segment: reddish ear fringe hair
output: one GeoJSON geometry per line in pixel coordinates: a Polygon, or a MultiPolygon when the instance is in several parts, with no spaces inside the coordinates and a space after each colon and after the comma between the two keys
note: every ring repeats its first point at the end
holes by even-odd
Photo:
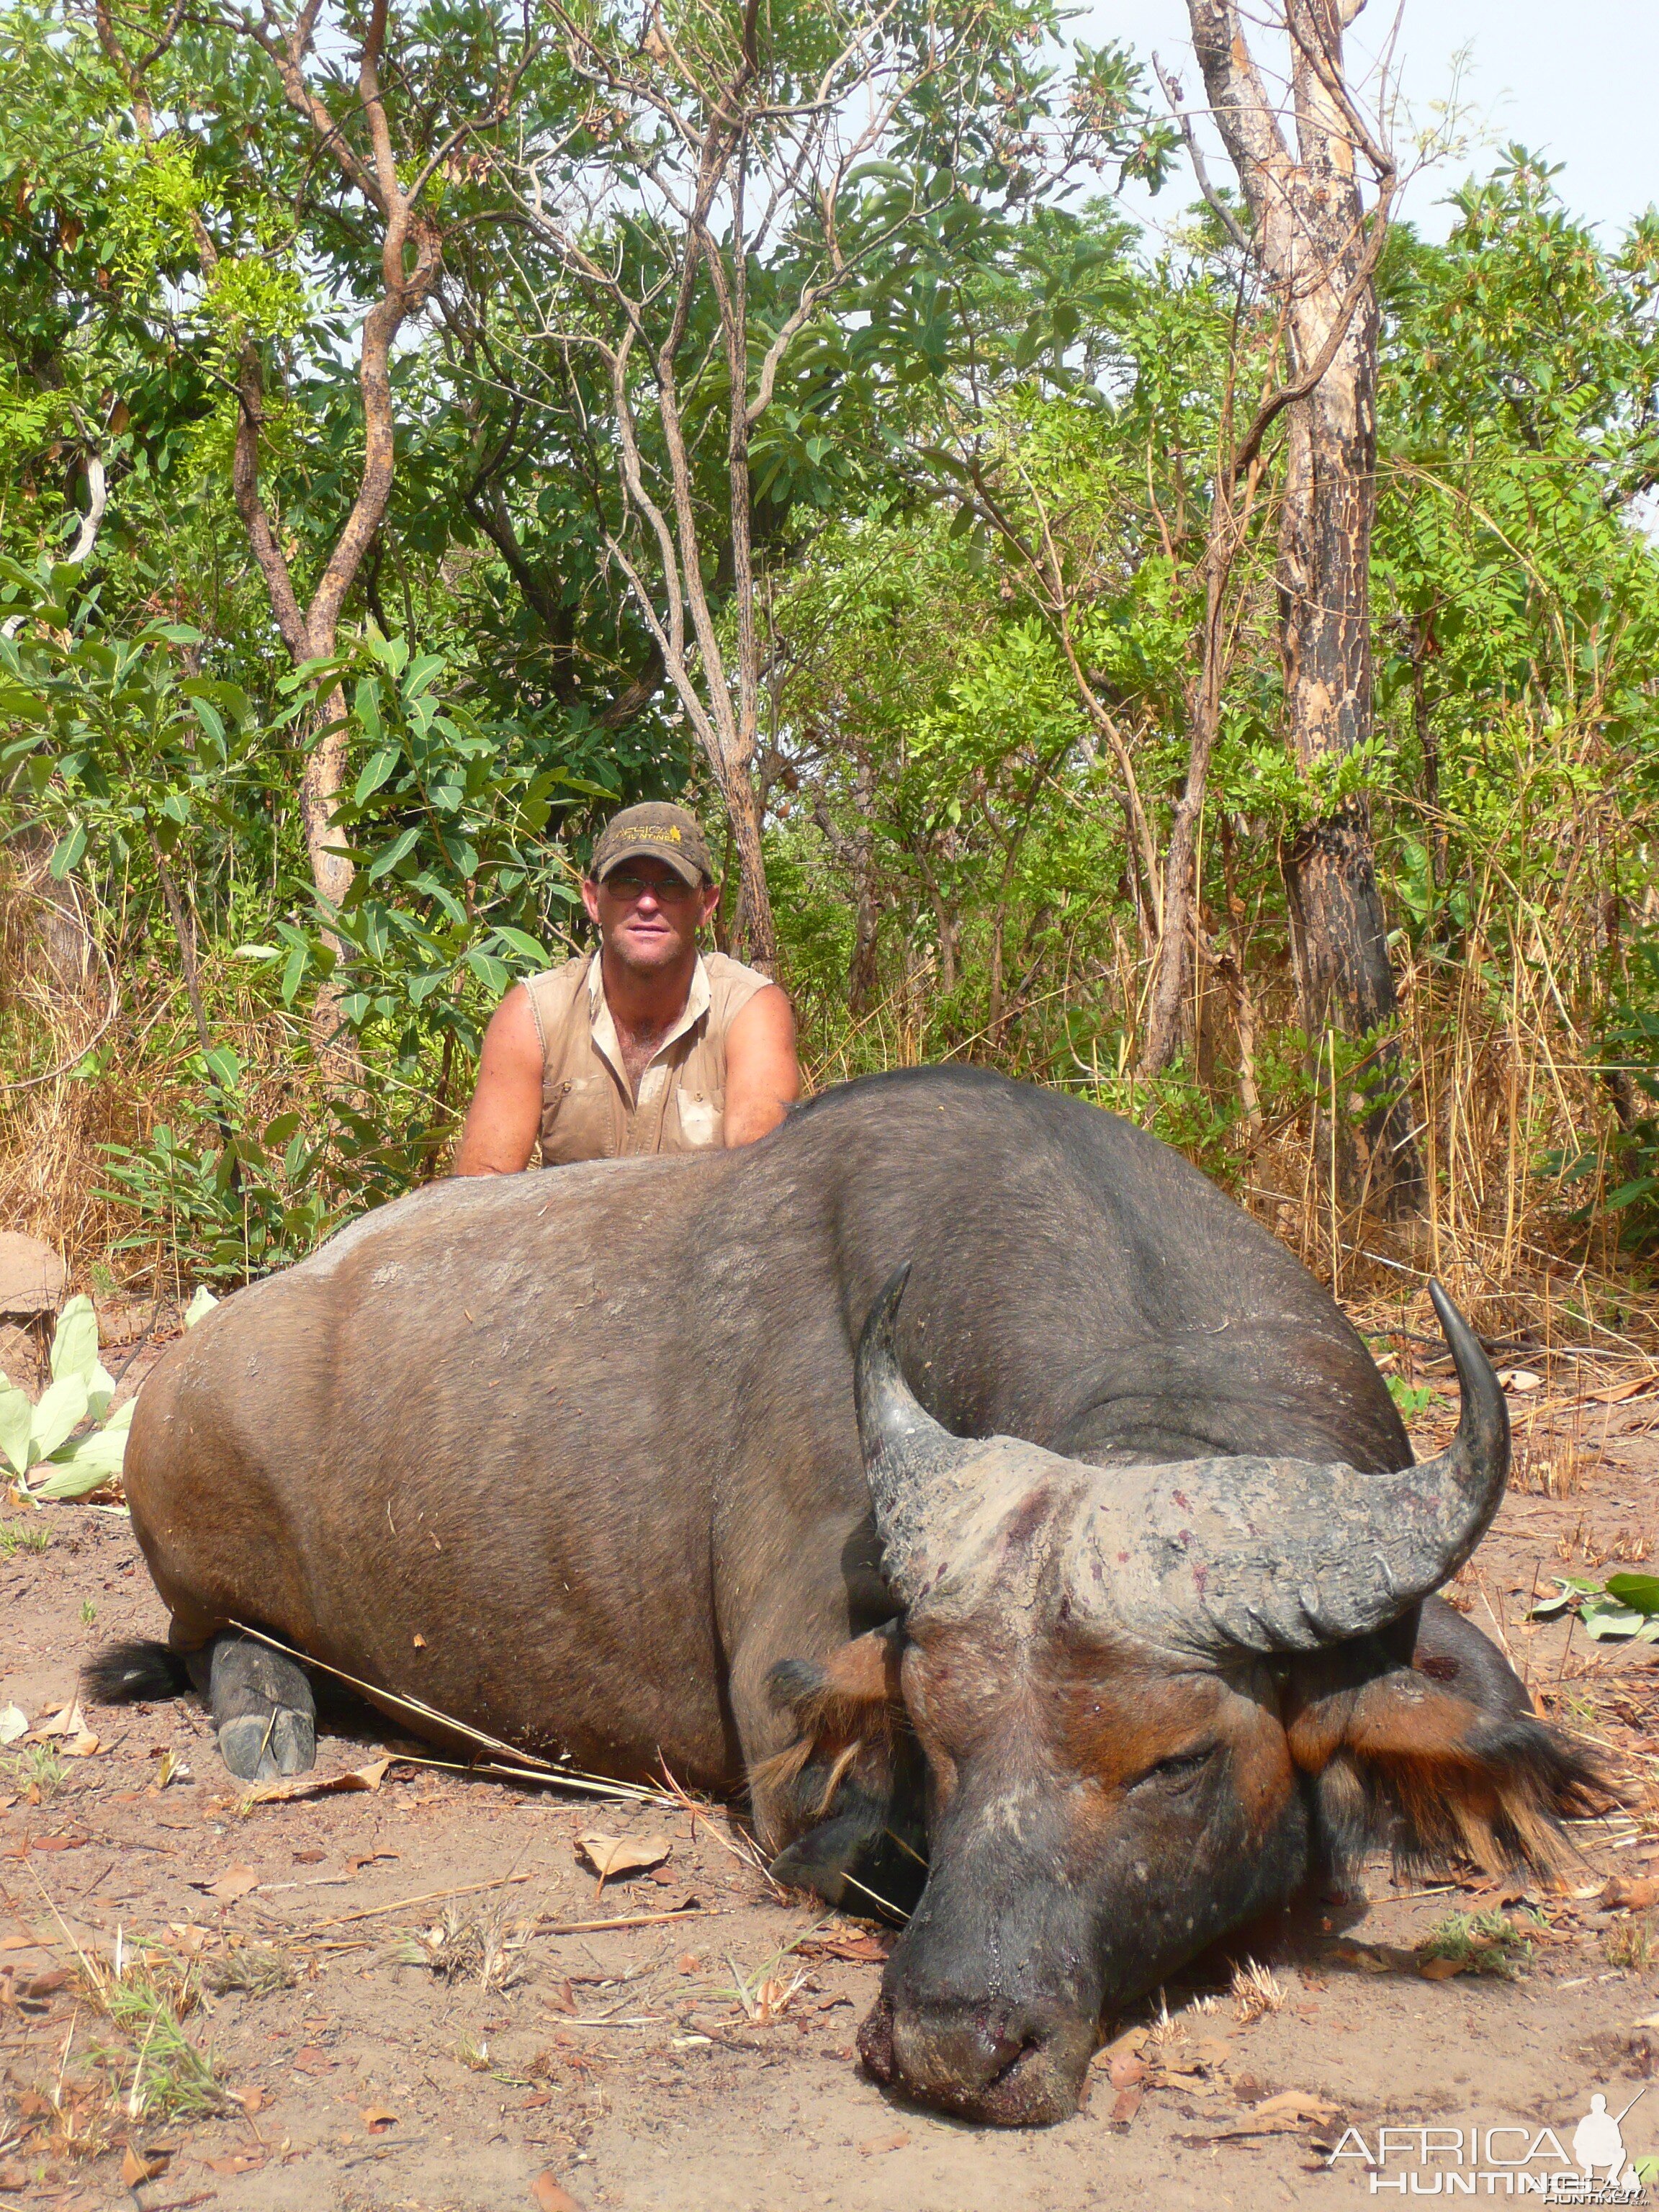
{"type": "Polygon", "coordinates": [[[1335,1752],[1314,1780],[1316,1820],[1329,1865],[1339,1873],[1351,1873],[1369,1851],[1387,1848],[1400,1872],[1415,1875],[1447,1871],[1471,1862],[1482,1870],[1523,1869],[1553,1880],[1582,1864],[1581,1854],[1561,1823],[1595,1817],[1620,1800],[1593,1753],[1529,1715],[1519,1713],[1486,1720],[1455,1751],[1358,1753],[1346,1746],[1335,1752]]]}
{"type": "Polygon", "coordinates": [[[842,1782],[864,1754],[870,1753],[887,1777],[890,1776],[896,1741],[909,1731],[908,1717],[897,1685],[896,1649],[860,1650],[870,1639],[861,1638],[836,1655],[823,1669],[796,1660],[780,1662],[772,1671],[768,1684],[775,1707],[790,1712],[799,1730],[794,1741],[774,1755],[752,1765],[749,1777],[757,1811],[787,1803],[792,1820],[810,1824],[825,1817],[842,1782]]]}

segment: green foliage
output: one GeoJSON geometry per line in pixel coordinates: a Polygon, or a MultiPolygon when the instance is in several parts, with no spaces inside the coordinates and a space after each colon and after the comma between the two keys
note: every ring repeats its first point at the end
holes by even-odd
{"type": "Polygon", "coordinates": [[[1396,1374],[1385,1377],[1389,1393],[1403,1420],[1409,1423],[1420,1418],[1429,1408],[1435,1395],[1431,1386],[1410,1384],[1396,1374]]]}
{"type": "Polygon", "coordinates": [[[0,1373],[0,1456],[27,1494],[38,1500],[73,1498],[93,1492],[119,1475],[136,1398],[111,1415],[109,1408],[116,1384],[99,1360],[97,1318],[90,1299],[79,1294],[65,1304],[56,1325],[50,1355],[51,1380],[36,1402],[0,1373]]]}
{"type": "Polygon", "coordinates": [[[0,1522],[0,1557],[9,1560],[21,1550],[39,1553],[44,1552],[51,1543],[51,1530],[41,1521],[31,1523],[0,1522]]]}
{"type": "MultiPolygon", "coordinates": [[[[1511,1979],[1532,1960],[1534,1950],[1523,1919],[1512,1917],[1496,1909],[1473,1915],[1459,1911],[1451,1913],[1438,1923],[1419,1950],[1421,1960],[1448,1960],[1467,1971],[1511,1979]]],[[[1534,1926],[1540,1924],[1538,1916],[1528,1914],[1534,1926]]]]}
{"type": "MultiPolygon", "coordinates": [[[[737,256],[723,225],[690,291],[678,390],[697,562],[721,654],[738,634],[727,436],[735,398],[756,408],[749,437],[769,876],[811,1064],[819,1079],[913,1057],[980,1057],[1133,1115],[1255,1199],[1280,1133],[1374,1109],[1382,1039],[1304,1038],[1289,983],[1284,854],[1314,819],[1345,809],[1371,822],[1412,1021],[1448,1006],[1485,1079],[1522,1040],[1516,1006],[1546,1007],[1558,1049],[1549,1078],[1505,1101],[1520,1170],[1650,1249],[1659,1217],[1659,966],[1649,940],[1659,702],[1659,566],[1632,504],[1659,481],[1659,228],[1647,218],[1611,247],[1570,216],[1549,174],[1519,150],[1461,193],[1443,246],[1397,230],[1382,266],[1373,733],[1310,775],[1285,746],[1273,576],[1281,424],[1231,586],[1229,672],[1199,850],[1199,956],[1184,1053],[1155,1083],[1137,1072],[1161,854],[1185,768],[1213,468],[1228,418],[1274,374],[1273,318],[1206,215],[1156,252],[1080,179],[1164,173],[1174,141],[1121,49],[1061,51],[1048,0],[905,5],[883,19],[890,126],[833,202],[848,281],[800,319],[759,406],[759,362],[828,254],[827,200],[787,185],[775,226],[737,256]],[[750,359],[726,358],[711,288],[714,266],[748,301],[750,359]],[[1622,1126],[1601,1073],[1626,1081],[1622,1126]]],[[[441,1172],[490,1009],[513,979],[564,954],[582,927],[574,887],[596,818],[617,800],[679,793],[716,807],[644,618],[668,604],[660,544],[618,471],[618,395],[632,411],[640,483],[678,514],[655,357],[678,300],[663,101],[696,104],[651,60],[634,13],[583,11],[634,92],[600,102],[550,33],[497,101],[519,22],[492,0],[422,1],[388,20],[387,114],[398,167],[444,236],[444,309],[405,327],[394,356],[392,501],[343,607],[337,652],[296,672],[272,621],[232,483],[244,371],[258,371],[260,494],[302,601],[353,511],[365,457],[358,333],[384,282],[379,217],[325,158],[244,23],[137,0],[115,28],[146,61],[142,100],[81,12],[5,0],[0,32],[0,775],[18,872],[74,894],[122,982],[116,1023],[72,1075],[128,1268],[231,1285],[298,1256],[337,1224],[441,1172]],[[349,770],[335,829],[356,874],[337,913],[313,891],[296,799],[308,757],[339,743],[349,770]],[[521,153],[538,161],[548,204],[586,207],[590,270],[501,205],[521,153]],[[347,1028],[362,1084],[330,1097],[307,1030],[320,994],[347,1028]],[[644,305],[617,385],[605,358],[627,322],[595,271],[613,269],[644,305]],[[65,564],[101,470],[110,501],[89,561],[65,564]]],[[[792,102],[859,14],[845,4],[767,15],[759,64],[778,99],[754,130],[755,173],[787,176],[792,102]]],[[[312,58],[345,139],[366,144],[351,58],[357,19],[325,9],[312,58]]],[[[0,1058],[35,1075],[61,1057],[19,993],[0,1001],[0,1058]]],[[[685,3],[709,54],[735,52],[736,6],[685,3]]],[[[1431,1146],[1457,1118],[1429,1089],[1418,1102],[1431,1146]]],[[[7,1143],[28,1143],[27,1099],[5,1096],[7,1143]]]]}
{"type": "Polygon", "coordinates": [[[1558,1577],[1555,1593],[1534,1603],[1532,1617],[1544,1620],[1570,1609],[1575,1611],[1589,1635],[1595,1640],[1630,1638],[1636,1641],[1659,1641],[1659,1576],[1624,1572],[1610,1576],[1601,1582],[1583,1577],[1558,1577]]]}

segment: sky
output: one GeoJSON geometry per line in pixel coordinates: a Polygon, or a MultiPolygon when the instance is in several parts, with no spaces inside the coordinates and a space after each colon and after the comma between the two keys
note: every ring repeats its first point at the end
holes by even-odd
{"type": "MultiPolygon", "coordinates": [[[[1613,241],[1633,216],[1659,198],[1659,134],[1654,124],[1656,84],[1659,84],[1659,6],[1651,0],[1370,0],[1347,35],[1351,74],[1376,61],[1399,19],[1395,71],[1405,105],[1419,127],[1432,123],[1431,105],[1448,99],[1463,53],[1461,98],[1471,143],[1462,156],[1412,181],[1398,212],[1431,236],[1443,236],[1449,217],[1436,203],[1472,171],[1489,169],[1502,145],[1514,139],[1565,168],[1556,182],[1569,207],[1613,241]]],[[[1098,44],[1114,38],[1127,41],[1143,59],[1156,49],[1191,101],[1201,96],[1184,0],[1086,0],[1070,34],[1098,44]]],[[[1185,173],[1137,210],[1154,220],[1174,216],[1194,195],[1185,173]]],[[[1246,18],[1261,15],[1271,0],[1243,0],[1246,18]]],[[[1402,118],[1395,135],[1402,155],[1410,134],[1402,118]]]]}

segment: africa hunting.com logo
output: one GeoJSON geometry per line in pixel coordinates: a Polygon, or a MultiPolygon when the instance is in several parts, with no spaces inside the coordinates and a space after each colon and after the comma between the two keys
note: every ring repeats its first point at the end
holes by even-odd
{"type": "Polygon", "coordinates": [[[1625,2142],[1622,2123],[1646,2092],[1644,2087],[1619,2112],[1609,2112],[1607,2096],[1598,2091],[1565,2146],[1555,2130],[1513,2124],[1465,2127],[1394,2124],[1380,2126],[1370,2138],[1358,2128],[1348,2127],[1327,2159],[1332,2169],[1346,2160],[1361,2162],[1372,2195],[1388,2191],[1404,2196],[1535,2196],[1555,2203],[1586,2205],[1631,2205],[1650,2201],[1644,2192],[1659,2180],[1659,2156],[1632,2154],[1625,2142]]]}

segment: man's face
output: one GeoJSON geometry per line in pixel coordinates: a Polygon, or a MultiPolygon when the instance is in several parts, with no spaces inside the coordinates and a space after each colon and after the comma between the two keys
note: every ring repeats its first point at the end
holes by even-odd
{"type": "Polygon", "coordinates": [[[649,972],[671,967],[695,948],[698,928],[719,903],[719,887],[704,884],[689,885],[664,862],[647,857],[623,860],[610,870],[602,882],[586,878],[581,886],[586,911],[599,928],[605,951],[633,970],[649,972]]]}

